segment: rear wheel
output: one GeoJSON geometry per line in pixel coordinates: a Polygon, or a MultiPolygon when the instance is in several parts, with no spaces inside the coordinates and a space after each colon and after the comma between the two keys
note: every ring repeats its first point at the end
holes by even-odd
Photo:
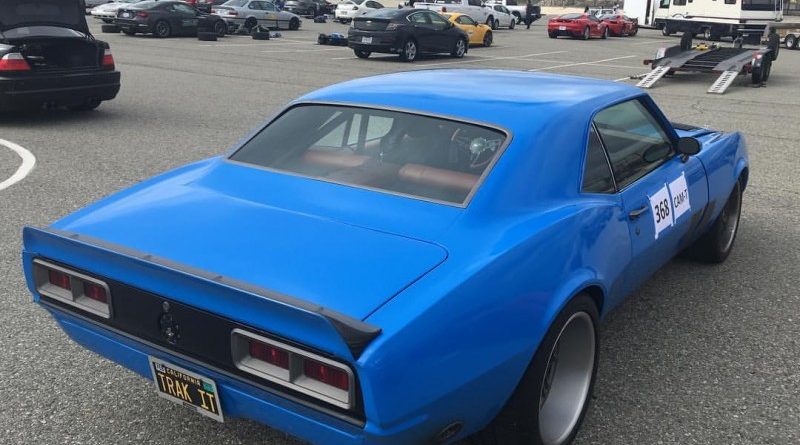
{"type": "Polygon", "coordinates": [[[137,32],[133,30],[123,29],[122,31],[125,35],[130,36],[134,36],[136,33],[137,32]]]}
{"type": "Polygon", "coordinates": [[[171,28],[169,24],[165,21],[158,21],[154,26],[154,32],[153,32],[156,37],[163,38],[168,38],[171,34],[171,28]]]}
{"type": "Polygon", "coordinates": [[[256,27],[257,25],[257,19],[254,17],[248,17],[244,22],[243,26],[246,30],[250,30],[256,27]]]}
{"type": "Polygon", "coordinates": [[[636,35],[638,32],[638,26],[634,26],[630,32],[629,35],[631,37],[636,36],[636,35]]]}
{"type": "Polygon", "coordinates": [[[751,83],[754,85],[760,85],[768,80],[771,69],[771,64],[772,60],[768,57],[764,57],[760,67],[753,68],[751,76],[751,83]]]}
{"type": "Polygon", "coordinates": [[[417,57],[417,51],[418,51],[416,42],[412,39],[408,39],[403,45],[401,51],[399,55],[402,61],[407,62],[413,62],[417,57]]]}
{"type": "Polygon", "coordinates": [[[227,23],[221,20],[215,23],[214,26],[213,30],[217,37],[223,37],[226,35],[227,31],[227,23]]]}
{"type": "Polygon", "coordinates": [[[598,310],[593,300],[587,294],[579,294],[568,303],[552,323],[515,391],[501,412],[486,429],[472,438],[475,445],[567,445],[574,439],[587,410],[596,375],[598,354],[598,340],[597,336],[598,310]]]}
{"type": "Polygon", "coordinates": [[[483,46],[486,47],[490,47],[493,41],[493,36],[491,32],[486,32],[483,39],[483,46]]]}
{"type": "Polygon", "coordinates": [[[363,59],[369,58],[371,54],[371,52],[369,51],[359,50],[355,49],[354,52],[357,57],[363,59]]]}
{"type": "Polygon", "coordinates": [[[289,30],[298,30],[300,26],[300,22],[298,18],[294,17],[290,19],[289,26],[289,30]]]}
{"type": "Polygon", "coordinates": [[[509,29],[512,30],[515,28],[516,22],[516,17],[512,17],[509,25],[509,29]]]}
{"type": "Polygon", "coordinates": [[[457,58],[463,58],[467,51],[467,40],[460,38],[457,39],[451,52],[451,56],[457,58]]]}
{"type": "Polygon", "coordinates": [[[609,30],[608,27],[604,27],[602,33],[601,38],[603,39],[607,39],[609,34],[609,30]]]}
{"type": "Polygon", "coordinates": [[[663,37],[664,36],[669,36],[673,34],[668,25],[665,24],[661,29],[663,37]]]}
{"type": "Polygon", "coordinates": [[[496,30],[500,28],[500,21],[499,19],[495,19],[493,23],[492,28],[494,30],[496,30]]]}
{"type": "Polygon", "coordinates": [[[583,40],[589,40],[590,36],[590,29],[589,27],[585,27],[583,32],[582,36],[581,36],[583,40]]]}
{"type": "Polygon", "coordinates": [[[710,263],[723,263],[732,250],[739,225],[742,199],[742,186],[741,181],[737,181],[729,197],[717,219],[706,233],[687,249],[687,253],[692,257],[700,261],[710,263]]]}
{"type": "Polygon", "coordinates": [[[493,16],[489,16],[486,21],[485,24],[493,29],[495,29],[494,26],[494,18],[493,16]]]}
{"type": "Polygon", "coordinates": [[[785,39],[785,44],[786,48],[791,49],[795,49],[795,48],[797,44],[797,39],[792,35],[788,35],[785,39]]]}

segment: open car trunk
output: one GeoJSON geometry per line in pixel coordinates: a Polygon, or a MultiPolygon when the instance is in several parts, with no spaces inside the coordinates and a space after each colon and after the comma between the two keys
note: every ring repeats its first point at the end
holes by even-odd
{"type": "Polygon", "coordinates": [[[60,38],[53,38],[49,39],[39,39],[28,41],[15,41],[20,52],[27,61],[33,71],[54,71],[96,69],[101,66],[104,48],[100,42],[84,39],[60,38]]]}

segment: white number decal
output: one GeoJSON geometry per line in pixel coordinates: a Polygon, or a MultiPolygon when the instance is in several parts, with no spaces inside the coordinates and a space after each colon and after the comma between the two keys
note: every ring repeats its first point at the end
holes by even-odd
{"type": "Polygon", "coordinates": [[[655,228],[655,238],[658,239],[660,233],[669,227],[671,227],[673,223],[673,219],[669,193],[665,184],[661,189],[652,196],[649,197],[650,205],[652,211],[655,228]]]}
{"type": "Polygon", "coordinates": [[[681,176],[669,183],[669,193],[670,191],[674,219],[676,220],[685,213],[691,210],[687,182],[686,183],[685,173],[682,172],[681,176]]]}

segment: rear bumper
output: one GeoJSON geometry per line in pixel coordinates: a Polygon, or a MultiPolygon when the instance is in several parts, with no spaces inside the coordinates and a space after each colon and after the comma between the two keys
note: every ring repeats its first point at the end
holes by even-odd
{"type": "Polygon", "coordinates": [[[572,28],[568,26],[563,30],[559,29],[559,26],[564,26],[560,25],[558,26],[548,26],[548,33],[552,33],[561,36],[571,36],[569,37],[581,36],[583,32],[583,28],[576,27],[572,28]]]}
{"type": "Polygon", "coordinates": [[[65,74],[38,75],[11,77],[0,77],[0,111],[10,111],[20,109],[29,109],[40,108],[46,104],[57,106],[77,105],[84,103],[90,99],[98,99],[104,101],[115,98],[120,88],[120,73],[116,71],[65,74]]]}
{"type": "Polygon", "coordinates": [[[348,35],[348,46],[353,49],[378,53],[395,53],[399,52],[402,45],[402,39],[398,34],[393,32],[365,31],[351,29],[348,35]],[[368,44],[363,43],[363,37],[372,38],[372,42],[368,44]]]}

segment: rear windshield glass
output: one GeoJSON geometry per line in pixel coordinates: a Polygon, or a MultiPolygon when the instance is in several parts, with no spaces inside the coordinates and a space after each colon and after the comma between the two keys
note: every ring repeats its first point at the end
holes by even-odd
{"type": "Polygon", "coordinates": [[[266,127],[231,156],[232,160],[327,181],[458,204],[463,204],[478,185],[482,175],[498,155],[506,137],[503,132],[472,124],[394,111],[330,105],[301,105],[290,109],[266,127]]]}
{"type": "Polygon", "coordinates": [[[8,28],[22,24],[63,24],[76,27],[84,24],[83,12],[76,1],[50,0],[40,0],[36,1],[26,0],[0,0],[0,26],[8,28]]]}
{"type": "Polygon", "coordinates": [[[138,9],[150,9],[154,8],[160,4],[157,2],[147,1],[143,1],[145,2],[139,2],[134,4],[133,7],[137,8],[138,9]]]}
{"type": "Polygon", "coordinates": [[[582,17],[583,15],[584,14],[580,14],[574,13],[576,14],[566,14],[561,16],[560,18],[563,19],[577,19],[582,17]]]}
{"type": "Polygon", "coordinates": [[[224,3],[222,4],[225,6],[242,7],[250,0],[231,0],[224,3]]]}
{"type": "Polygon", "coordinates": [[[383,9],[378,9],[365,14],[365,16],[369,16],[369,18],[386,18],[390,19],[401,15],[405,13],[406,11],[390,8],[381,8],[383,9]]]}

